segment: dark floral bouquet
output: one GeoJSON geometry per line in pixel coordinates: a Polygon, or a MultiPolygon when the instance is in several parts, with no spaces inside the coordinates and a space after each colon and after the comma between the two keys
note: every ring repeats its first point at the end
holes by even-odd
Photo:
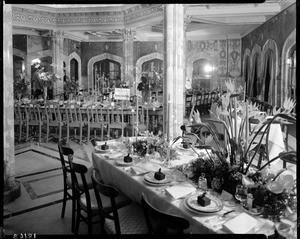
{"type": "Polygon", "coordinates": [[[27,90],[27,86],[31,83],[27,82],[26,84],[25,81],[21,79],[18,79],[14,81],[14,94],[15,98],[19,98],[22,94],[25,94],[27,90]]]}
{"type": "Polygon", "coordinates": [[[64,84],[64,91],[66,95],[74,94],[75,95],[79,88],[79,86],[77,82],[78,81],[72,80],[70,81],[66,81],[64,84]]]}
{"type": "Polygon", "coordinates": [[[269,167],[266,167],[260,171],[250,170],[247,175],[243,176],[243,184],[248,187],[248,191],[253,194],[253,208],[262,208],[262,215],[266,218],[268,218],[273,221],[279,221],[281,216],[287,213],[285,212],[297,211],[297,205],[296,182],[293,173],[287,170],[282,169],[275,174],[269,167]]]}

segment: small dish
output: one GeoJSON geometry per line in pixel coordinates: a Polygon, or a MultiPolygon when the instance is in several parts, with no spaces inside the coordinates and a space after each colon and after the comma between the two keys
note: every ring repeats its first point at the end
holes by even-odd
{"type": "Polygon", "coordinates": [[[247,213],[253,216],[257,216],[261,214],[262,213],[262,209],[260,208],[251,208],[250,211],[247,207],[243,206],[243,210],[247,213]]]}

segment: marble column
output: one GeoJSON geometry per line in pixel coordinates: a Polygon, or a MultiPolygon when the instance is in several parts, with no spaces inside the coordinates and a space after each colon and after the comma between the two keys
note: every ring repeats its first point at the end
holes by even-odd
{"type": "MultiPolygon", "coordinates": [[[[127,29],[124,29],[123,34],[124,39],[123,42],[124,64],[125,62],[124,71],[124,75],[122,76],[122,80],[125,80],[127,84],[127,85],[132,86],[134,82],[133,71],[133,43],[135,32],[134,30],[125,28],[127,29]]],[[[132,91],[134,91],[134,87],[130,87],[132,91]]],[[[131,92],[132,95],[135,92],[131,92]]]]}
{"type": "Polygon", "coordinates": [[[3,37],[3,60],[4,64],[3,73],[3,88],[4,86],[3,95],[3,120],[4,134],[3,138],[4,144],[4,205],[14,200],[21,195],[20,183],[15,180],[15,167],[14,144],[14,110],[13,87],[13,58],[12,35],[12,8],[10,4],[4,4],[3,9],[3,35],[6,37],[3,37]]]}
{"type": "Polygon", "coordinates": [[[64,32],[62,31],[54,31],[53,34],[53,48],[52,46],[53,54],[53,70],[55,74],[56,74],[61,78],[55,82],[54,85],[53,90],[53,94],[55,95],[63,93],[63,75],[64,77],[63,68],[63,42],[64,32]]]}
{"type": "Polygon", "coordinates": [[[184,74],[185,70],[185,56],[184,21],[184,8],[183,4],[166,4],[164,7],[164,86],[163,90],[164,104],[164,121],[163,128],[165,135],[166,133],[169,140],[182,134],[180,128],[183,122],[184,112],[184,100],[185,78],[184,74]]]}

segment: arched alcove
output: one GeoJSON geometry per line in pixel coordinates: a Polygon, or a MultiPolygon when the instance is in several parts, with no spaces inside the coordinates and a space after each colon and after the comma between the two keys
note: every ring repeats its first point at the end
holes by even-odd
{"type": "Polygon", "coordinates": [[[250,63],[251,53],[249,48],[248,47],[245,51],[243,56],[242,75],[244,77],[246,84],[246,90],[248,96],[251,93],[249,92],[250,88],[250,63]]]}
{"type": "Polygon", "coordinates": [[[77,52],[72,52],[68,57],[68,59],[66,61],[66,74],[69,78],[71,77],[70,73],[71,75],[70,68],[71,64],[71,60],[74,59],[77,61],[78,65],[78,83],[81,88],[82,84],[82,78],[81,71],[82,73],[81,63],[81,59],[77,52]]]}
{"type": "MultiPolygon", "coordinates": [[[[206,52],[200,52],[198,53],[193,55],[188,58],[186,66],[187,70],[186,71],[186,79],[184,80],[188,79],[192,80],[193,78],[193,72],[194,62],[201,60],[201,59],[210,63],[211,67],[216,69],[218,65],[217,61],[218,63],[217,57],[213,56],[206,52]]],[[[213,80],[214,80],[214,75],[213,73],[210,79],[213,80]]],[[[185,83],[184,84],[185,86],[185,83]]],[[[211,87],[211,84],[210,85],[211,87]]]]}
{"type": "MultiPolygon", "coordinates": [[[[254,96],[254,83],[256,86],[262,84],[260,77],[261,75],[261,47],[257,44],[256,43],[252,50],[250,58],[250,74],[251,78],[249,83],[250,87],[250,96],[254,96]]],[[[261,92],[256,92],[255,98],[259,93],[261,92]]]]}
{"type": "Polygon", "coordinates": [[[120,63],[121,78],[121,80],[123,75],[124,77],[124,59],[121,57],[114,55],[113,55],[109,53],[105,53],[100,55],[99,55],[92,58],[88,61],[88,89],[92,87],[92,83],[94,78],[94,72],[93,67],[95,63],[102,60],[107,59],[120,63]]]}
{"type": "Polygon", "coordinates": [[[277,83],[276,79],[279,72],[279,68],[278,64],[279,60],[278,51],[277,45],[275,41],[271,39],[268,39],[264,45],[262,49],[262,55],[261,53],[262,58],[261,63],[261,69],[263,69],[263,72],[261,72],[263,81],[262,88],[262,92],[261,94],[265,96],[263,101],[268,101],[271,105],[275,105],[277,102],[276,103],[277,93],[277,83]]]}
{"type": "Polygon", "coordinates": [[[294,30],[286,39],[284,43],[282,51],[281,66],[281,73],[282,71],[281,78],[281,89],[280,106],[284,101],[285,97],[289,96],[288,95],[288,90],[289,70],[290,66],[287,61],[287,60],[289,57],[291,48],[296,44],[296,29],[294,29],[294,30]]]}
{"type": "Polygon", "coordinates": [[[155,52],[157,53],[152,53],[144,56],[138,59],[136,63],[135,70],[136,84],[133,91],[136,95],[137,88],[136,90],[138,84],[139,84],[141,80],[142,68],[142,64],[146,62],[151,60],[158,59],[163,61],[163,55],[161,53],[155,52]]]}

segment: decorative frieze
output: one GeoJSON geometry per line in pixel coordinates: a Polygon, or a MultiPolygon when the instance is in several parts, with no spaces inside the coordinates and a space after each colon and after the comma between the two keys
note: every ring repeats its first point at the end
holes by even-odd
{"type": "Polygon", "coordinates": [[[125,25],[130,24],[131,24],[155,17],[159,16],[163,16],[163,5],[156,5],[151,7],[150,7],[139,10],[126,14],[124,18],[125,22],[125,25]]]}

